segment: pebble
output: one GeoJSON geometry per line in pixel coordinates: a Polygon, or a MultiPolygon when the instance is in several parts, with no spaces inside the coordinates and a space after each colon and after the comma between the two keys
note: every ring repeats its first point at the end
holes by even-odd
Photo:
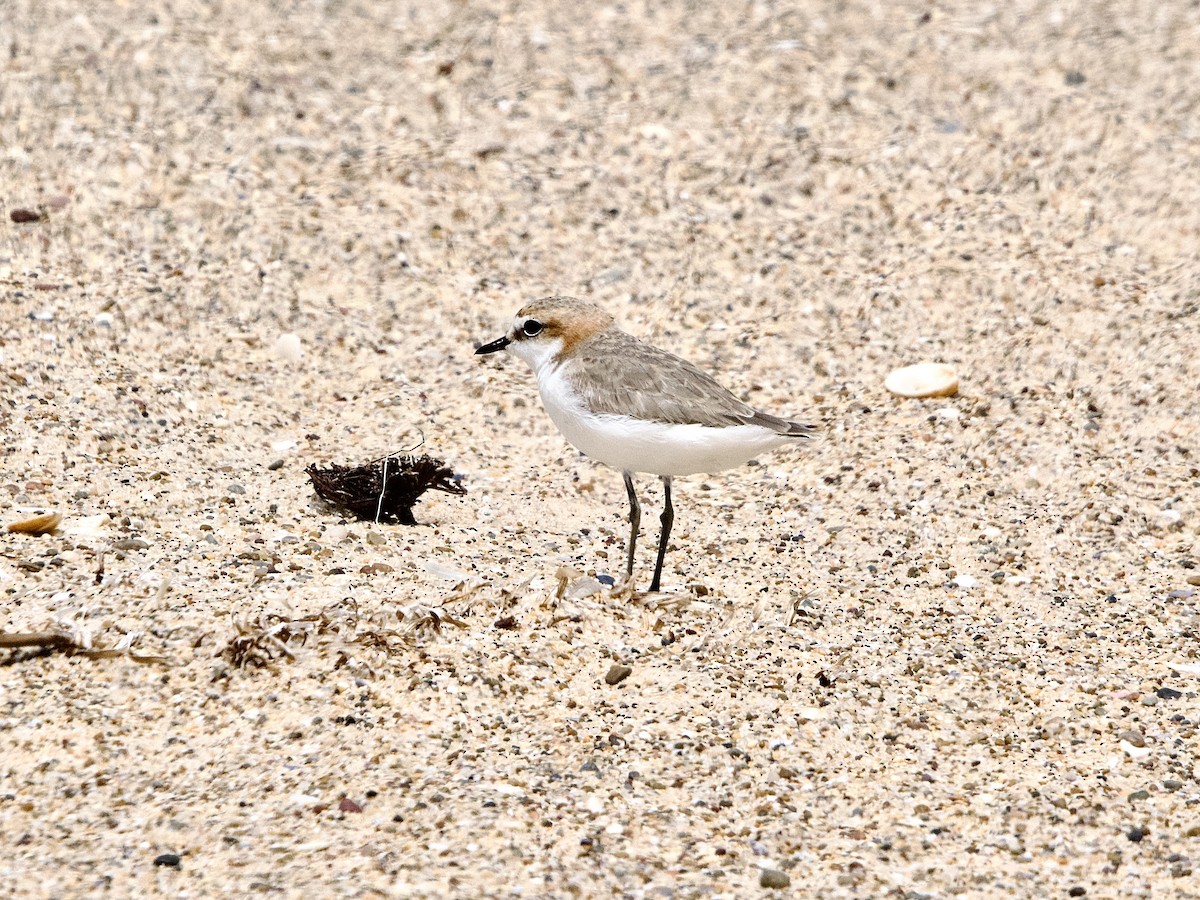
{"type": "Polygon", "coordinates": [[[164,853],[157,856],[154,860],[153,865],[157,867],[167,867],[179,869],[181,865],[181,858],[178,854],[170,853],[164,853]]]}
{"type": "Polygon", "coordinates": [[[1147,833],[1145,829],[1136,826],[1129,829],[1126,833],[1128,840],[1135,843],[1139,843],[1146,837],[1147,833]]]}
{"type": "Polygon", "coordinates": [[[1188,575],[1186,580],[1189,585],[1196,586],[1200,586],[1200,574],[1188,575]]]}
{"type": "Polygon", "coordinates": [[[970,590],[976,588],[980,583],[978,578],[967,574],[963,574],[954,578],[951,583],[958,588],[965,590],[970,590]]]}
{"type": "Polygon", "coordinates": [[[894,394],[905,397],[915,398],[952,396],[958,392],[958,375],[949,365],[934,363],[921,363],[894,370],[887,377],[884,382],[885,389],[894,394]]]}
{"type": "Polygon", "coordinates": [[[62,521],[62,515],[57,513],[45,513],[11,523],[6,527],[9,532],[37,535],[52,533],[62,521]]]}
{"type": "Polygon", "coordinates": [[[1139,731],[1132,729],[1121,732],[1118,739],[1127,742],[1135,747],[1145,747],[1146,744],[1144,735],[1139,731]]]}
{"type": "Polygon", "coordinates": [[[644,125],[639,129],[641,137],[648,140],[656,140],[666,143],[670,143],[673,138],[672,132],[664,125],[657,123],[649,123],[644,125]]]}
{"type": "Polygon", "coordinates": [[[393,567],[384,563],[365,564],[359,569],[359,573],[369,575],[387,574],[394,571],[393,567]]]}
{"type": "Polygon", "coordinates": [[[605,682],[609,685],[615,685],[626,679],[632,673],[632,667],[615,662],[610,668],[605,677],[605,682]]]}
{"type": "Polygon", "coordinates": [[[1183,695],[1181,691],[1166,687],[1161,687],[1157,689],[1155,693],[1159,698],[1167,700],[1173,700],[1180,699],[1183,695]]]}
{"type": "Polygon", "coordinates": [[[759,883],[761,887],[771,889],[781,889],[789,887],[791,883],[790,876],[786,873],[776,869],[761,869],[759,883]]]}
{"type": "Polygon", "coordinates": [[[300,362],[303,357],[303,347],[300,337],[293,333],[285,333],[278,337],[275,344],[276,353],[286,361],[295,363],[300,362]]]}

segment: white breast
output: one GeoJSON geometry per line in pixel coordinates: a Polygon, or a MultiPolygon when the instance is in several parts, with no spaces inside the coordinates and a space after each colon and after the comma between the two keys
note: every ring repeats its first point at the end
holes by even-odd
{"type": "Polygon", "coordinates": [[[551,419],[570,443],[590,457],[620,470],[673,476],[713,472],[743,464],[763,452],[787,443],[788,439],[769,429],[754,425],[712,427],[694,424],[669,424],[642,420],[629,416],[592,413],[585,408],[565,377],[561,366],[544,365],[536,369],[543,403],[551,419]]]}

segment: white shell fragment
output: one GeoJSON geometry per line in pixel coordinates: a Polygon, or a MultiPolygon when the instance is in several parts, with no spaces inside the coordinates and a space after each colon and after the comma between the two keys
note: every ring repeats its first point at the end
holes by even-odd
{"type": "Polygon", "coordinates": [[[108,515],[104,514],[82,517],[74,517],[67,522],[62,529],[65,534],[78,538],[92,538],[100,536],[105,533],[105,529],[112,521],[108,515]]]}
{"type": "Polygon", "coordinates": [[[921,363],[893,370],[884,381],[884,386],[890,393],[909,398],[940,397],[955,395],[958,389],[958,377],[954,369],[947,365],[936,363],[921,363]]]}

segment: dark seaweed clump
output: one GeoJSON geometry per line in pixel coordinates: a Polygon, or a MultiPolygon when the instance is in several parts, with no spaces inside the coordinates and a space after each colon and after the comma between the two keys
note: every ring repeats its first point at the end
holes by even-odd
{"type": "Polygon", "coordinates": [[[331,465],[323,468],[311,463],[306,470],[318,495],[328,502],[350,511],[359,519],[394,524],[417,525],[411,508],[425,492],[432,490],[461,495],[466,493],[457,476],[443,461],[429,456],[398,455],[386,457],[364,465],[356,466],[331,465]]]}

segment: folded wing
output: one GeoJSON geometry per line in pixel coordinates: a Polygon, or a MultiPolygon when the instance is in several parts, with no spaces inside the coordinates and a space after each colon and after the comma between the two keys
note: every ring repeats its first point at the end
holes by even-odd
{"type": "Polygon", "coordinates": [[[594,337],[577,350],[566,374],[581,398],[592,411],[603,414],[624,415],[671,424],[696,424],[714,427],[757,425],[786,437],[809,438],[816,430],[815,426],[785,419],[757,410],[740,400],[705,372],[689,362],[614,329],[594,337]]]}

